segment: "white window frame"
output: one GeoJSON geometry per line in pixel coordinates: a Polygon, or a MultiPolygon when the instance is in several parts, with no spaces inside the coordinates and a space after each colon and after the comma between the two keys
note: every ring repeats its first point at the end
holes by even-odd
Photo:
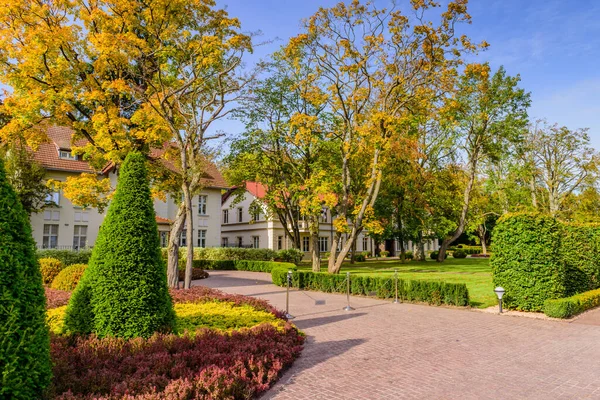
{"type": "Polygon", "coordinates": [[[305,235],[302,239],[302,248],[303,252],[307,252],[310,251],[310,237],[306,236],[305,235]]]}
{"type": "Polygon", "coordinates": [[[58,206],[60,203],[60,194],[58,191],[54,191],[47,194],[45,198],[45,203],[58,206]]]}
{"type": "Polygon", "coordinates": [[[47,248],[52,249],[58,247],[59,229],[59,224],[44,224],[43,231],[43,235],[42,244],[43,248],[47,248]],[[53,244],[52,238],[56,238],[53,244]]]}
{"type": "Polygon", "coordinates": [[[201,248],[205,248],[206,246],[206,236],[207,230],[205,229],[201,229],[199,230],[198,231],[198,247],[201,248]]]}
{"type": "Polygon", "coordinates": [[[241,248],[242,246],[243,248],[243,238],[242,236],[238,236],[237,238],[236,236],[236,245],[241,248]]]}
{"type": "Polygon", "coordinates": [[[283,248],[283,236],[278,236],[277,241],[277,248],[278,250],[282,250],[283,248]]]}
{"type": "Polygon", "coordinates": [[[319,236],[319,248],[320,252],[325,252],[329,251],[329,237],[325,236],[321,236],[320,238],[319,236]]]}
{"type": "Polygon", "coordinates": [[[86,225],[74,225],[73,236],[73,249],[78,249],[85,248],[87,244],[87,236],[88,226],[86,225]]]}
{"type": "Polygon", "coordinates": [[[184,228],[181,232],[180,234],[179,241],[179,246],[182,247],[187,247],[187,229],[184,228]]]}
{"type": "Polygon", "coordinates": [[[228,214],[229,209],[224,209],[222,210],[223,218],[223,222],[224,224],[228,224],[229,222],[229,212],[228,214]]]}
{"type": "Polygon", "coordinates": [[[369,250],[368,246],[369,242],[369,238],[365,236],[362,240],[362,247],[363,251],[367,251],[369,250]]]}
{"type": "Polygon", "coordinates": [[[229,247],[229,238],[227,237],[222,237],[221,240],[221,246],[227,248],[225,247],[229,247]]]}
{"type": "Polygon", "coordinates": [[[199,195],[198,198],[198,215],[207,215],[207,204],[208,196],[206,195],[199,195]]]}
{"type": "Polygon", "coordinates": [[[260,236],[252,236],[252,242],[253,248],[260,248],[260,236]]]}
{"type": "Polygon", "coordinates": [[[161,231],[159,232],[160,242],[160,246],[164,248],[164,247],[168,247],[168,242],[169,232],[165,231],[161,231]]]}
{"type": "Polygon", "coordinates": [[[72,154],[72,151],[63,150],[59,150],[59,158],[62,159],[68,160],[77,161],[77,156],[72,154]]]}
{"type": "Polygon", "coordinates": [[[238,222],[243,222],[243,209],[242,207],[238,207],[238,213],[237,211],[238,217],[238,222]]]}

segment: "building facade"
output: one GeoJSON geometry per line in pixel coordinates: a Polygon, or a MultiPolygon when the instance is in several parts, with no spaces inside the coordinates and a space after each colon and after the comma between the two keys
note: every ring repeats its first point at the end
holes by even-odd
{"type": "MultiPolygon", "coordinates": [[[[105,215],[94,209],[85,209],[75,206],[58,191],[49,195],[46,200],[48,206],[42,211],[31,215],[33,235],[38,248],[69,249],[78,249],[86,247],[93,247],[105,215]]],[[[189,239],[184,231],[180,238],[180,245],[186,245],[191,239],[196,247],[216,247],[220,245],[221,235],[221,192],[228,187],[215,165],[208,164],[203,178],[204,188],[201,193],[193,198],[194,237],[189,239]]],[[[47,170],[47,178],[63,181],[70,176],[94,172],[87,163],[71,153],[71,130],[63,127],[50,127],[47,132],[50,142],[41,144],[34,154],[35,159],[47,170]]],[[[167,245],[171,222],[175,218],[178,206],[171,196],[167,195],[166,201],[155,199],[154,204],[161,246],[167,245]]],[[[107,168],[99,174],[110,179],[112,189],[116,188],[118,175],[113,168],[107,168]]]]}

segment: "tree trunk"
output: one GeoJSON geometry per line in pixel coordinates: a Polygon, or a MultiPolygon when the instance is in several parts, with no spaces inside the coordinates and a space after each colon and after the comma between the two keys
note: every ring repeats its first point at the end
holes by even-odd
{"type": "Polygon", "coordinates": [[[311,216],[308,217],[310,237],[311,239],[311,250],[312,272],[320,272],[320,260],[319,237],[319,223],[318,216],[311,216]]]}
{"type": "Polygon", "coordinates": [[[477,232],[482,248],[482,254],[487,254],[486,237],[486,230],[484,225],[480,224],[477,228],[477,232]]]}
{"type": "Polygon", "coordinates": [[[404,242],[402,237],[399,237],[400,249],[400,261],[403,262],[406,260],[406,248],[405,250],[404,242]]]}
{"type": "Polygon", "coordinates": [[[178,266],[179,260],[179,237],[182,230],[186,214],[186,209],[183,203],[179,208],[175,220],[171,226],[171,229],[168,244],[168,263],[167,272],[168,286],[172,288],[179,288],[179,270],[178,266]]]}
{"type": "Polygon", "coordinates": [[[414,259],[417,261],[426,261],[426,256],[424,246],[423,235],[421,231],[420,230],[418,236],[417,245],[415,246],[414,259]]]}
{"type": "Polygon", "coordinates": [[[440,248],[437,260],[437,262],[443,262],[445,259],[447,249],[451,243],[452,243],[460,237],[465,230],[470,201],[470,197],[473,185],[474,185],[476,168],[476,161],[472,161],[470,167],[469,181],[464,191],[463,200],[463,205],[459,221],[458,227],[450,237],[444,239],[440,248]]]}
{"type": "Polygon", "coordinates": [[[336,261],[337,249],[339,241],[341,238],[341,234],[337,232],[336,231],[333,237],[330,249],[330,255],[328,261],[328,272],[331,273],[335,273],[336,267],[336,261]]]}
{"type": "Polygon", "coordinates": [[[184,200],[186,208],[186,218],[187,240],[186,244],[187,250],[186,264],[185,273],[184,288],[187,289],[191,288],[192,273],[193,261],[193,251],[194,247],[193,240],[194,236],[193,223],[192,198],[190,188],[184,183],[183,187],[184,196],[184,200]]]}
{"type": "Polygon", "coordinates": [[[351,249],[351,254],[350,263],[353,264],[355,263],[355,259],[356,249],[357,245],[355,240],[354,242],[351,249]]]}

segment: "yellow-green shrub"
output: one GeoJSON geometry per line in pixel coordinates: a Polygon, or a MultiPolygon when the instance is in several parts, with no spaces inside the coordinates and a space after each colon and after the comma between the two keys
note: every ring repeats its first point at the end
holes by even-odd
{"type": "Polygon", "coordinates": [[[62,331],[64,321],[64,317],[66,310],[67,306],[62,306],[56,308],[48,309],[46,312],[46,320],[50,329],[50,331],[56,334],[60,334],[62,331]]]}
{"type": "Polygon", "coordinates": [[[50,284],[61,271],[64,267],[63,263],[59,260],[55,258],[42,258],[38,260],[40,268],[40,271],[42,275],[42,279],[44,284],[50,284]]]}
{"type": "Polygon", "coordinates": [[[65,268],[56,276],[52,282],[51,287],[53,289],[61,290],[66,291],[70,291],[74,290],[82,276],[87,266],[86,264],[74,264],[65,268]]]}

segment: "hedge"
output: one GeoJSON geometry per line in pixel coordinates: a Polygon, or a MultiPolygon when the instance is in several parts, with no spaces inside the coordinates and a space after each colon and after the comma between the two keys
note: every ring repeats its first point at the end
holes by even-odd
{"type": "Polygon", "coordinates": [[[547,316],[557,318],[569,318],[592,308],[600,306],[600,289],[589,291],[565,298],[545,300],[544,304],[543,311],[547,316]]]}
{"type": "Polygon", "coordinates": [[[480,246],[475,246],[459,245],[457,246],[452,246],[447,249],[451,251],[460,250],[464,252],[469,255],[477,254],[481,254],[482,252],[482,247],[480,246]]]}
{"type": "MultiPolygon", "coordinates": [[[[200,248],[194,247],[194,260],[241,260],[264,261],[273,261],[277,256],[277,252],[271,249],[241,248],[222,248],[218,247],[212,248],[200,248]]],[[[187,247],[179,247],[179,260],[185,260],[187,255],[187,247]]],[[[162,248],[161,250],[163,259],[167,260],[168,257],[167,248],[162,248]]]]}
{"type": "Polygon", "coordinates": [[[73,264],[63,269],[54,279],[51,284],[51,288],[57,290],[67,291],[71,291],[75,289],[80,280],[84,273],[87,268],[87,264],[73,264]]]}
{"type": "Polygon", "coordinates": [[[194,260],[193,264],[194,268],[201,268],[209,270],[233,270],[259,272],[271,272],[273,268],[277,267],[286,268],[296,268],[295,264],[269,261],[238,260],[194,260]]]}
{"type": "Polygon", "coordinates": [[[0,399],[9,399],[20,400],[44,398],[45,391],[51,380],[50,342],[48,328],[46,324],[46,302],[41,274],[35,254],[35,243],[33,239],[29,216],[23,208],[19,199],[6,177],[3,160],[0,158],[0,399]]]}
{"type": "MultiPolygon", "coordinates": [[[[399,299],[409,302],[424,302],[437,305],[445,304],[459,306],[469,306],[468,290],[465,284],[459,284],[430,281],[408,281],[398,279],[398,291],[399,299]]],[[[287,272],[292,269],[292,287],[296,288],[333,293],[345,293],[347,289],[346,275],[340,274],[318,273],[307,271],[298,271],[295,267],[285,268],[273,268],[271,273],[273,284],[280,286],[287,286],[287,272]]],[[[350,275],[350,291],[351,295],[373,296],[386,299],[394,297],[395,293],[394,280],[388,277],[380,277],[356,275],[350,275]]]]}
{"type": "Polygon", "coordinates": [[[494,286],[502,286],[506,291],[503,301],[507,307],[527,311],[541,311],[546,300],[570,297],[576,293],[599,288],[600,264],[600,225],[574,225],[563,223],[550,216],[541,214],[520,213],[504,216],[499,219],[494,231],[493,252],[491,263],[494,286]]]}
{"type": "Polygon", "coordinates": [[[54,258],[42,258],[38,260],[40,272],[42,277],[42,282],[47,285],[52,283],[55,278],[65,267],[63,263],[59,260],[54,258]]]}
{"type": "Polygon", "coordinates": [[[175,324],[175,316],[167,285],[166,268],[161,256],[153,203],[151,196],[144,154],[132,151],[127,156],[119,172],[119,178],[116,190],[98,236],[88,267],[70,300],[65,318],[65,327],[67,332],[83,334],[94,333],[99,337],[113,336],[127,339],[137,337],[147,338],[158,332],[171,332],[175,324]]]}
{"type": "Polygon", "coordinates": [[[45,250],[37,250],[36,255],[37,259],[46,258],[54,258],[59,260],[66,266],[77,264],[88,264],[90,258],[92,253],[92,249],[87,249],[76,251],[70,250],[43,249],[45,250]]]}

